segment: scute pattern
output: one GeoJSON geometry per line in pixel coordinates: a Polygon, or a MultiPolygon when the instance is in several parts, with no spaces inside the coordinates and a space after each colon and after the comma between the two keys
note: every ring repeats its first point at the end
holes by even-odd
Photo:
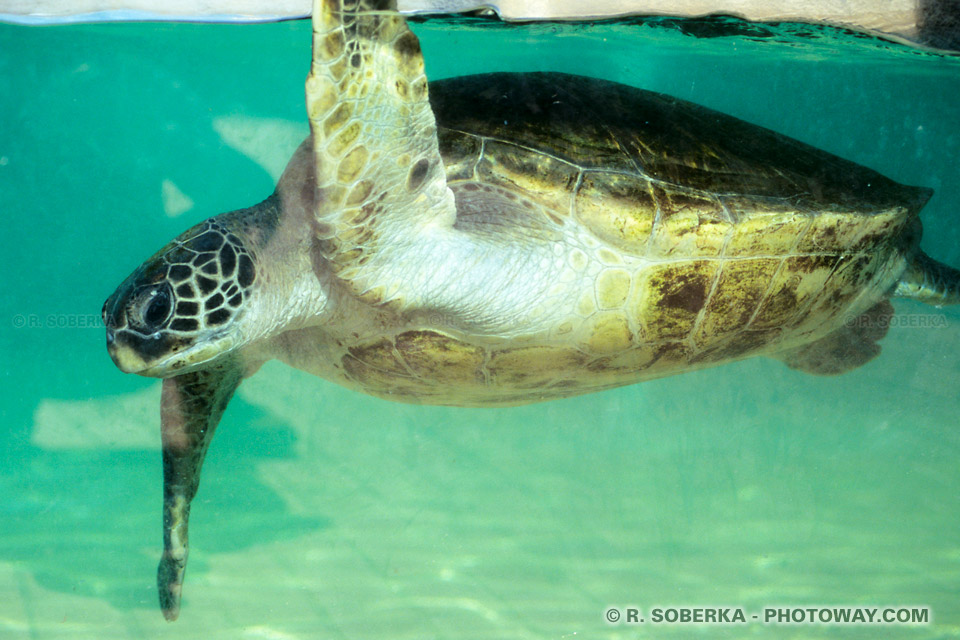
{"type": "Polygon", "coordinates": [[[164,276],[171,282],[177,285],[174,290],[177,300],[174,314],[167,328],[174,333],[189,333],[223,324],[237,313],[244,299],[244,292],[251,287],[255,279],[255,270],[248,252],[236,237],[215,221],[207,221],[198,226],[193,232],[189,232],[161,257],[167,265],[164,276]],[[241,266],[239,275],[236,270],[238,259],[241,266]],[[228,304],[225,296],[232,296],[228,304]]]}
{"type": "Polygon", "coordinates": [[[363,300],[376,304],[390,302],[400,288],[389,280],[400,276],[378,262],[385,244],[397,243],[402,233],[415,234],[420,226],[439,219],[451,227],[455,216],[454,200],[446,185],[437,144],[435,120],[427,98],[427,85],[419,43],[400,16],[387,11],[396,7],[390,2],[341,3],[325,0],[319,3],[314,20],[314,58],[307,84],[307,108],[313,138],[317,204],[314,227],[322,253],[332,271],[363,300]]]}

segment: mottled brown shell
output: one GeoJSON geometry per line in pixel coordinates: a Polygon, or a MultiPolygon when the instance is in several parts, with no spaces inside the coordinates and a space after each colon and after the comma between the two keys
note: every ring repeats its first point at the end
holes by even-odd
{"type": "Polygon", "coordinates": [[[432,83],[431,100],[440,128],[440,141],[449,181],[473,177],[524,191],[558,211],[569,212],[601,239],[626,252],[643,256],[668,258],[718,255],[728,242],[723,255],[778,256],[828,252],[854,253],[895,236],[931,195],[929,190],[901,185],[876,172],[774,132],[676,98],[595,79],[554,73],[475,75],[432,83]]]}
{"type": "Polygon", "coordinates": [[[874,171],[763,128],[673,97],[590,78],[552,73],[474,75],[435,83],[431,90],[449,182],[475,180],[517,191],[585,228],[613,252],[647,259],[655,264],[632,277],[614,267],[600,274],[596,297],[602,309],[605,297],[640,324],[634,341],[656,346],[684,340],[695,352],[690,362],[719,361],[776,341],[779,332],[810,333],[827,317],[841,315],[858,296],[871,287],[873,303],[885,297],[903,265],[896,261],[911,252],[918,239],[916,214],[930,196],[930,190],[901,185],[874,171]]]}

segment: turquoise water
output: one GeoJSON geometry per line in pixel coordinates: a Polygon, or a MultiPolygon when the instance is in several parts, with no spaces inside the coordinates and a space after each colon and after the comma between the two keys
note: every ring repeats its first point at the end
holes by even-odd
{"type": "MultiPolygon", "coordinates": [[[[168,625],[157,610],[154,578],[160,543],[159,387],[155,381],[121,374],[107,358],[98,312],[105,297],[146,256],[196,220],[261,200],[306,129],[302,86],[309,60],[309,24],[295,22],[254,26],[136,24],[33,28],[0,25],[0,210],[4,215],[0,312],[0,416],[0,638],[732,638],[960,638],[960,435],[960,312],[902,302],[880,359],[840,378],[813,378],[768,360],[754,360],[584,397],[518,409],[470,410],[397,405],[346,391],[274,363],[244,384],[220,425],[193,510],[190,560],[181,619],[168,625]],[[607,625],[604,611],[629,606],[743,607],[749,614],[770,606],[926,606],[933,623],[907,627],[799,625],[607,625]]],[[[959,266],[960,62],[842,33],[786,28],[718,37],[701,23],[655,22],[495,27],[476,22],[433,20],[417,24],[431,78],[494,70],[555,70],[599,76],[677,95],[767,126],[937,193],[923,212],[926,252],[959,266]]]]}

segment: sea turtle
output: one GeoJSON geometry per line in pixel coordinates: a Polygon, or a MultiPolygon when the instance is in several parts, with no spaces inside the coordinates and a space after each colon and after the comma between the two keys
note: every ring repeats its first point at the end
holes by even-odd
{"type": "Polygon", "coordinates": [[[898,184],[880,174],[770,131],[679,99],[596,79],[553,73],[499,73],[444,80],[428,86],[418,41],[388,2],[317,0],[314,7],[313,64],[306,84],[311,136],[298,148],[273,194],[257,206],[218,215],[186,231],[140,266],[107,300],[103,309],[109,354],[122,371],[163,378],[161,409],[164,483],[164,550],[158,573],[161,608],[168,619],[177,618],[187,551],[187,521],[205,453],[222,413],[241,380],[272,358],[357,390],[398,401],[471,406],[515,405],[581,394],[757,355],[771,356],[807,372],[833,375],[859,366],[876,356],[891,313],[890,297],[908,297],[938,305],[960,303],[960,272],[931,260],[918,247],[921,231],[917,215],[931,191],[898,184]]]}

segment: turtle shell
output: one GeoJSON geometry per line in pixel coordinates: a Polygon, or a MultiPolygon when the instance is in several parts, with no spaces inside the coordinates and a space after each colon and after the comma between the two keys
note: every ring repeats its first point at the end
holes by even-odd
{"type": "Polygon", "coordinates": [[[430,89],[449,180],[476,179],[521,191],[558,213],[569,212],[598,238],[623,252],[660,261],[696,257],[750,257],[816,254],[856,254],[898,236],[931,195],[930,189],[901,185],[876,172],[780,134],[677,98],[592,78],[555,73],[503,74],[470,76],[435,82],[430,89]]]}
{"type": "MultiPolygon", "coordinates": [[[[790,208],[803,213],[831,212],[867,216],[897,207],[914,213],[929,199],[929,189],[901,185],[872,170],[764,128],[678,98],[594,78],[557,73],[500,73],[458,77],[431,83],[431,102],[440,127],[448,176],[456,179],[478,150],[460,134],[486,139],[483,156],[494,165],[499,161],[526,177],[528,189],[545,193],[561,192],[577,197],[586,212],[591,194],[616,200],[629,197],[638,223],[642,212],[660,207],[671,212],[685,206],[681,194],[693,198],[690,204],[714,216],[735,221],[755,215],[765,216],[771,209],[790,208]],[[583,173],[582,185],[575,179],[583,173]]],[[[619,225],[582,215],[603,236],[620,236],[619,225]]],[[[645,237],[623,236],[625,246],[643,251],[645,237]]]]}
{"type": "Polygon", "coordinates": [[[704,360],[722,360],[777,341],[775,337],[787,327],[798,342],[811,339],[810,333],[830,328],[823,318],[861,312],[885,297],[903,270],[903,259],[918,241],[916,214],[930,196],[928,189],[901,185],[872,170],[761,127],[677,98],[597,79],[553,73],[472,75],[433,83],[431,90],[449,182],[476,180],[517,190],[560,216],[571,218],[612,250],[651,261],[632,288],[630,305],[642,326],[645,343],[685,340],[704,360]]]}
{"type": "MultiPolygon", "coordinates": [[[[411,324],[387,335],[378,332],[351,345],[341,359],[342,372],[331,374],[345,384],[395,400],[464,405],[518,404],[589,392],[756,355],[770,355],[812,373],[838,373],[861,365],[878,353],[891,293],[919,239],[918,211],[929,197],[929,190],[901,185],[876,172],[771,131],[679,99],[597,79],[553,73],[472,75],[431,83],[430,92],[447,179],[458,201],[458,222],[472,220],[471,231],[496,234],[509,223],[503,216],[528,216],[518,225],[546,243],[580,234],[593,249],[595,269],[577,304],[546,333],[506,340],[439,325],[411,324]],[[486,211],[495,200],[470,201],[470,194],[483,191],[539,206],[512,206],[503,199],[503,211],[486,211]]],[[[290,360],[301,369],[328,359],[318,355],[290,360]]]]}

